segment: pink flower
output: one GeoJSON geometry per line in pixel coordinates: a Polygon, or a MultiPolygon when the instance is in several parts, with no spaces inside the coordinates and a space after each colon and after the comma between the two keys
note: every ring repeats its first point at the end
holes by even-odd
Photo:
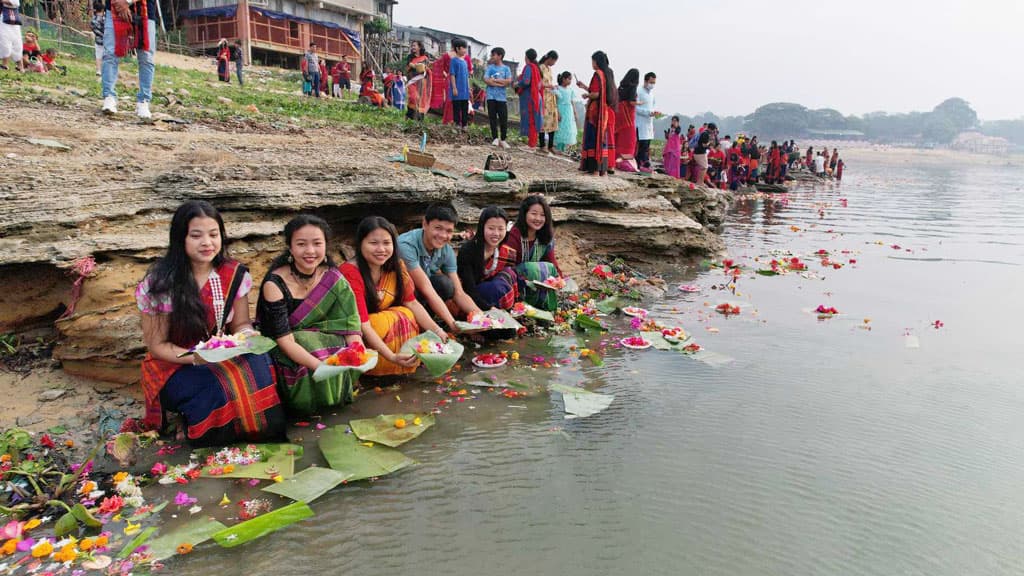
{"type": "Polygon", "coordinates": [[[0,539],[8,540],[20,538],[23,532],[24,522],[10,521],[5,525],[0,533],[0,539]]]}
{"type": "Polygon", "coordinates": [[[165,474],[168,469],[167,465],[162,462],[157,462],[151,467],[150,473],[154,476],[161,476],[165,474]]]}
{"type": "Polygon", "coordinates": [[[190,497],[187,493],[183,492],[178,492],[175,497],[174,501],[175,505],[179,506],[189,506],[193,504],[197,503],[197,499],[190,497]]]}

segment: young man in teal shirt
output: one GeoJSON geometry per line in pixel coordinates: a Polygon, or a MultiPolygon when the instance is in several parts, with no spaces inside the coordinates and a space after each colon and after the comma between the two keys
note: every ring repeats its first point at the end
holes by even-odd
{"type": "Polygon", "coordinates": [[[508,114],[507,99],[507,88],[512,82],[512,74],[510,68],[502,62],[506,51],[500,47],[496,47],[491,50],[489,63],[485,72],[484,81],[487,86],[487,107],[491,134],[493,139],[492,146],[509,148],[507,141],[508,114]],[[499,124],[500,126],[500,139],[499,136],[499,124]]]}
{"type": "Polygon", "coordinates": [[[468,315],[479,314],[480,310],[469,295],[464,292],[458,276],[455,252],[449,243],[457,221],[457,215],[451,207],[439,204],[432,204],[427,209],[421,227],[401,234],[398,239],[399,252],[414,283],[417,296],[451,331],[457,331],[454,316],[447,306],[447,301],[453,301],[460,311],[468,315]]]}

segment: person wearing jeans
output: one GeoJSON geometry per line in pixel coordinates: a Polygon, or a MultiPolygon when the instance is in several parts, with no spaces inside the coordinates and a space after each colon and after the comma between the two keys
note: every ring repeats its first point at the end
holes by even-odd
{"type": "Polygon", "coordinates": [[[485,70],[484,81],[487,86],[486,90],[488,115],[491,133],[493,140],[492,145],[509,148],[507,141],[508,114],[507,99],[507,88],[512,82],[512,76],[510,68],[502,62],[506,51],[500,47],[495,47],[490,54],[490,62],[485,70]]]}
{"type": "MultiPolygon", "coordinates": [[[[125,0],[113,0],[107,3],[103,34],[102,93],[103,100],[102,111],[107,114],[117,114],[116,82],[118,77],[119,59],[115,53],[116,38],[113,20],[114,8],[111,4],[123,3],[125,0]]],[[[152,118],[149,106],[152,96],[152,86],[155,67],[154,63],[156,44],[156,10],[155,3],[143,0],[148,2],[146,27],[149,50],[138,50],[138,75],[139,89],[136,96],[136,113],[139,118],[146,119],[152,118]]]]}

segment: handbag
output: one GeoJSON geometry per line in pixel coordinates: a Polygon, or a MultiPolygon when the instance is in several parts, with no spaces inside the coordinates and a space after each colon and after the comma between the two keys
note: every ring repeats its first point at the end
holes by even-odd
{"type": "Polygon", "coordinates": [[[508,153],[498,152],[492,152],[486,158],[484,170],[487,171],[509,171],[511,162],[511,157],[508,153]]]}

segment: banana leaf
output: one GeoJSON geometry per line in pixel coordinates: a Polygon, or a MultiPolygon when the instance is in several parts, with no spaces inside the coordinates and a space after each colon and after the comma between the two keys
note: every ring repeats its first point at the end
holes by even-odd
{"type": "MultiPolygon", "coordinates": [[[[137,522],[153,515],[158,514],[168,505],[169,501],[164,501],[143,512],[137,512],[127,519],[130,522],[137,522]]],[[[103,525],[97,523],[97,527],[103,525]]],[[[80,521],[81,517],[79,517],[80,521]]]]}
{"type": "Polygon", "coordinates": [[[380,415],[375,418],[354,420],[350,421],[349,425],[353,432],[360,440],[372,442],[395,448],[417,437],[435,423],[434,414],[426,413],[422,414],[400,414],[380,415]],[[400,417],[407,424],[402,428],[396,428],[394,424],[400,417]],[[416,418],[420,419],[420,426],[413,423],[416,418]]]}
{"type": "Polygon", "coordinates": [[[145,543],[157,529],[157,527],[153,526],[147,528],[141,532],[132,540],[124,546],[117,556],[118,559],[124,559],[131,555],[134,551],[145,543]]]}
{"type": "Polygon", "coordinates": [[[539,309],[529,304],[525,304],[525,316],[536,320],[550,323],[554,322],[554,316],[552,312],[539,309]]]}
{"type": "Polygon", "coordinates": [[[703,349],[694,353],[693,354],[694,359],[714,368],[720,367],[731,363],[735,361],[735,359],[729,356],[716,352],[703,349]]]}
{"type": "MultiPolygon", "coordinates": [[[[80,522],[81,522],[90,528],[97,528],[102,527],[103,523],[89,512],[85,506],[80,503],[72,507],[70,513],[80,522]]],[[[162,508],[160,505],[158,508],[162,508]]]]}
{"type": "Polygon", "coordinates": [[[58,519],[54,526],[54,534],[56,538],[61,539],[68,535],[73,533],[77,534],[79,526],[78,521],[74,514],[69,510],[58,519]]]}
{"type": "Polygon", "coordinates": [[[314,371],[313,378],[315,382],[321,382],[333,376],[341,374],[350,371],[362,374],[376,367],[380,355],[375,351],[367,349],[368,361],[359,366],[331,366],[323,363],[314,371]]]}
{"type": "Polygon", "coordinates": [[[692,338],[688,333],[686,340],[674,344],[664,339],[663,334],[659,331],[643,331],[640,334],[644,339],[650,341],[654,349],[668,351],[676,351],[686,353],[684,347],[692,343],[692,338]]]}
{"type": "Polygon", "coordinates": [[[155,561],[162,561],[177,554],[177,548],[184,543],[196,546],[211,539],[214,534],[227,528],[224,524],[211,518],[200,518],[188,522],[167,533],[163,534],[149,542],[148,551],[155,561]]]}
{"type": "Polygon", "coordinates": [[[405,342],[400,350],[400,354],[414,354],[419,357],[430,374],[436,378],[450,371],[459,360],[464,352],[464,346],[452,339],[448,340],[448,345],[452,352],[448,354],[422,354],[415,351],[420,341],[425,340],[432,342],[441,342],[441,338],[432,332],[428,331],[405,342]]]}
{"type": "Polygon", "coordinates": [[[360,442],[354,434],[347,434],[344,428],[335,426],[322,431],[318,444],[331,468],[349,475],[349,481],[353,481],[386,475],[395,472],[416,462],[395,449],[376,444],[368,446],[360,442]]]}
{"type": "Polygon", "coordinates": [[[573,322],[575,328],[581,330],[597,330],[603,332],[607,331],[604,325],[599,321],[594,318],[584,314],[578,314],[575,318],[573,322]]]}
{"type": "Polygon", "coordinates": [[[523,328],[521,324],[512,317],[507,311],[499,309],[492,309],[483,313],[485,317],[489,318],[492,322],[492,326],[488,327],[483,327],[479,325],[464,321],[456,321],[456,325],[462,332],[466,333],[481,332],[491,330],[512,330],[517,331],[523,328]]]}
{"type": "Polygon", "coordinates": [[[581,388],[557,384],[552,384],[548,388],[562,394],[566,414],[565,418],[569,419],[587,417],[605,410],[614,400],[614,395],[603,394],[591,392],[581,388]]]}
{"type": "Polygon", "coordinates": [[[227,548],[235,547],[257,539],[315,515],[305,502],[295,502],[289,505],[217,532],[211,536],[220,546],[227,548]]]}
{"type": "Polygon", "coordinates": [[[270,351],[276,346],[276,342],[268,337],[262,336],[251,336],[245,339],[245,345],[232,348],[218,348],[207,350],[196,350],[194,353],[198,355],[207,362],[212,363],[217,363],[245,354],[262,354],[270,351]]]}
{"type": "Polygon", "coordinates": [[[294,476],[279,483],[274,483],[262,489],[265,492],[276,494],[297,501],[309,503],[326,493],[343,482],[349,479],[350,475],[330,468],[322,467],[310,467],[298,473],[294,476]]]}
{"type": "MultiPolygon", "coordinates": [[[[296,459],[301,458],[303,454],[303,446],[292,444],[284,443],[280,444],[256,444],[255,446],[260,450],[263,460],[253,464],[235,466],[233,472],[216,475],[209,474],[212,467],[208,466],[202,468],[202,477],[221,478],[237,478],[270,479],[276,474],[284,478],[290,478],[295,474],[294,467],[296,459]]],[[[196,452],[202,462],[208,456],[214,454],[217,449],[204,449],[196,452]]],[[[243,448],[246,445],[238,445],[243,448]]]]}
{"type": "Polygon", "coordinates": [[[629,305],[629,301],[621,296],[615,295],[598,302],[594,305],[602,314],[610,314],[623,307],[629,305]]]}

